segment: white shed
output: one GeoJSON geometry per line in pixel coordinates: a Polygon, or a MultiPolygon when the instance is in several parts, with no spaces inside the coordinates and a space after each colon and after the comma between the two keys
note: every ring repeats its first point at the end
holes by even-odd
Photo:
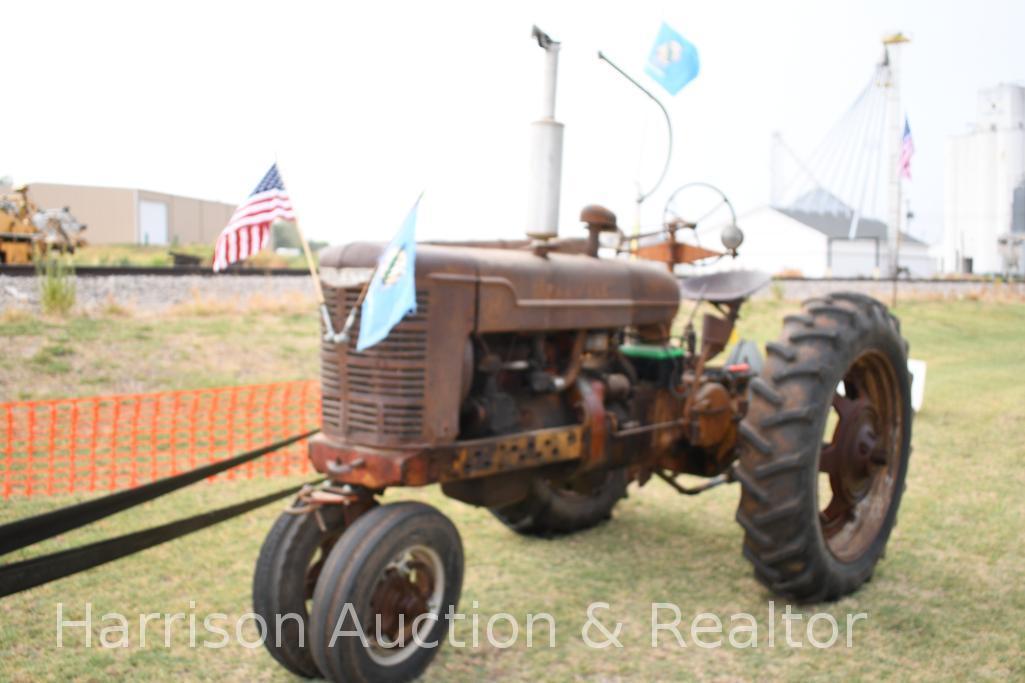
{"type": "MultiPolygon", "coordinates": [[[[762,207],[738,217],[738,224],[746,237],[735,262],[738,267],[759,269],[773,274],[790,274],[813,278],[832,277],[878,277],[886,271],[888,254],[886,225],[878,220],[862,218],[857,223],[855,239],[849,239],[853,212],[833,198],[832,211],[813,211],[796,208],[762,207]]],[[[935,275],[935,260],[929,255],[929,245],[902,232],[900,247],[900,264],[912,278],[925,278],[935,275]]]]}

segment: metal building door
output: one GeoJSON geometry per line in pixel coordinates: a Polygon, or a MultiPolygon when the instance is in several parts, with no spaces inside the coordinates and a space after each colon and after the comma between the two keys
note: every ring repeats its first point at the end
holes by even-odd
{"type": "Polygon", "coordinates": [[[168,243],[168,207],[166,202],[140,199],[138,204],[139,220],[139,241],[143,244],[155,244],[162,245],[168,243]]]}

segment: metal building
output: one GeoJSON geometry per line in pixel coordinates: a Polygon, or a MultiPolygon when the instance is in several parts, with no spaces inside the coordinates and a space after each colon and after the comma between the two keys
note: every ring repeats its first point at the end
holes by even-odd
{"type": "Polygon", "coordinates": [[[1003,273],[1009,271],[1022,275],[1025,265],[1025,202],[1025,86],[1002,84],[979,92],[977,122],[969,132],[949,138],[946,146],[943,250],[942,267],[946,272],[1003,273]],[[1017,253],[1008,254],[1007,241],[1012,242],[1017,253]],[[1010,266],[1008,255],[1017,256],[1015,268],[1010,266]]]}
{"type": "Polygon", "coordinates": [[[30,183],[28,197],[40,207],[49,208],[68,206],[77,219],[89,227],[83,237],[91,244],[168,244],[213,243],[228,221],[235,207],[227,203],[137,189],[43,183],[30,183]]]}
{"type": "MultiPolygon", "coordinates": [[[[849,236],[854,211],[821,189],[814,195],[827,195],[819,202],[808,199],[814,208],[800,204],[784,207],[763,207],[739,216],[738,223],[746,237],[736,262],[737,267],[752,268],[775,274],[797,275],[814,278],[831,277],[873,278],[887,276],[889,263],[888,230],[886,224],[877,219],[863,218],[858,221],[854,239],[849,236]]],[[[899,243],[899,265],[903,273],[912,278],[928,278],[935,274],[935,262],[929,253],[929,245],[902,231],[899,243]]]]}

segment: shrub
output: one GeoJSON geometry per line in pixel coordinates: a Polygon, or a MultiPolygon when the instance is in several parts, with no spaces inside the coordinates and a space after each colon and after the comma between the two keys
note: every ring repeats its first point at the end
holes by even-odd
{"type": "Polygon", "coordinates": [[[37,260],[37,271],[40,287],[40,304],[44,313],[56,315],[65,315],[73,308],[76,298],[76,284],[73,268],[56,255],[48,255],[37,260]]]}

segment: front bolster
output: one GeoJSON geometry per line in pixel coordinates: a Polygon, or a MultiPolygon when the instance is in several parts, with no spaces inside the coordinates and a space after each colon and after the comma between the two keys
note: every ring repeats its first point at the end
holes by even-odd
{"type": "Polygon", "coordinates": [[[315,469],[335,482],[357,485],[376,490],[392,486],[421,486],[434,483],[486,477],[510,471],[581,459],[587,441],[583,425],[572,425],[475,440],[455,442],[447,446],[428,449],[398,450],[379,450],[348,446],[320,433],[309,441],[309,458],[315,469]],[[328,465],[336,467],[350,466],[343,474],[333,474],[328,465]]]}
{"type": "Polygon", "coordinates": [[[334,481],[363,486],[373,490],[379,490],[391,486],[423,486],[437,481],[437,472],[431,472],[431,457],[425,450],[381,450],[360,448],[343,444],[321,433],[310,439],[308,455],[314,468],[334,481]],[[334,475],[329,469],[329,465],[337,466],[350,465],[351,469],[342,475],[334,475]]]}

